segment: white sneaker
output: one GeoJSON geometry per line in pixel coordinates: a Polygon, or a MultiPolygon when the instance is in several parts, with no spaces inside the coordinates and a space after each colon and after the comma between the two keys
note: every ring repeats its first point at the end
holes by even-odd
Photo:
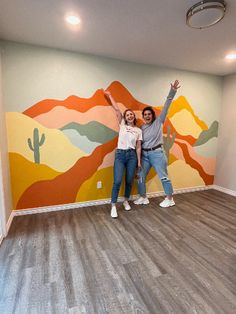
{"type": "Polygon", "coordinates": [[[161,207],[165,208],[170,207],[175,205],[175,203],[173,199],[173,197],[171,200],[166,197],[159,205],[161,207]]]}
{"type": "Polygon", "coordinates": [[[126,199],[123,203],[124,209],[127,211],[131,210],[131,208],[128,201],[126,199]]]}
{"type": "Polygon", "coordinates": [[[149,204],[149,201],[147,197],[139,197],[138,199],[134,201],[134,204],[139,205],[144,205],[149,204]]]}
{"type": "Polygon", "coordinates": [[[112,205],[111,210],[111,217],[113,218],[117,218],[118,217],[117,210],[115,205],[112,205]]]}

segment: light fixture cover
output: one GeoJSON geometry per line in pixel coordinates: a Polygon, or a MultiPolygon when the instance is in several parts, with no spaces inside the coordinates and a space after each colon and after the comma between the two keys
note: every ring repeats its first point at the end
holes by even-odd
{"type": "Polygon", "coordinates": [[[65,18],[66,22],[72,25],[78,25],[80,22],[80,18],[78,16],[74,15],[67,15],[65,18]]]}
{"type": "Polygon", "coordinates": [[[200,29],[209,27],[216,24],[217,23],[224,17],[226,9],[226,4],[224,0],[214,0],[216,1],[208,0],[202,0],[194,5],[187,11],[186,16],[186,21],[187,25],[193,28],[197,28],[200,29]]]}
{"type": "Polygon", "coordinates": [[[236,53],[231,53],[227,55],[226,56],[225,58],[229,60],[235,60],[236,58],[236,53]]]}

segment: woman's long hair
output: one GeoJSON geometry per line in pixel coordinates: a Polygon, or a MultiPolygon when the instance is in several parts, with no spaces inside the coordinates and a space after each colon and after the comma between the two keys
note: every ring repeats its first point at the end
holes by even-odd
{"type": "Polygon", "coordinates": [[[126,118],[126,113],[129,111],[133,113],[134,116],[134,122],[133,122],[135,126],[137,121],[137,120],[134,112],[133,112],[134,111],[130,109],[126,109],[123,114],[123,118],[125,122],[126,126],[128,124],[126,118]]]}

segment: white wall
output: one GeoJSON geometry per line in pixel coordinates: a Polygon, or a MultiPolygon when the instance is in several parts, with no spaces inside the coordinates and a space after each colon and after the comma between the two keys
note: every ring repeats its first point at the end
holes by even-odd
{"type": "Polygon", "coordinates": [[[8,154],[7,145],[7,141],[5,121],[5,112],[3,107],[2,94],[3,94],[2,87],[2,83],[1,50],[0,51],[0,221],[2,229],[3,235],[6,235],[7,228],[7,224],[11,214],[12,206],[12,202],[10,185],[9,168],[8,154]]]}
{"type": "MultiPolygon", "coordinates": [[[[33,105],[40,100],[49,98],[60,99],[64,99],[72,94],[82,97],[91,97],[94,92],[100,88],[105,88],[115,80],[120,81],[129,91],[138,100],[149,105],[158,106],[162,105],[165,99],[171,83],[176,79],[179,79],[181,83],[181,88],[178,92],[178,96],[184,95],[190,104],[195,114],[209,126],[214,120],[219,120],[219,116],[222,98],[222,77],[161,67],[128,62],[59,50],[4,41],[0,41],[0,46],[2,49],[2,68],[3,112],[22,112],[33,105]]],[[[206,145],[206,149],[211,153],[207,157],[215,158],[216,145],[217,140],[210,146],[206,145]]],[[[8,185],[9,181],[5,179],[8,185]]]]}
{"type": "Polygon", "coordinates": [[[221,112],[220,121],[218,142],[217,161],[216,173],[215,180],[215,184],[221,187],[232,191],[236,193],[236,74],[235,74],[224,77],[223,84],[223,92],[221,112]]]}
{"type": "Polygon", "coordinates": [[[196,115],[210,126],[211,123],[219,118],[219,111],[221,104],[222,78],[217,76],[178,70],[165,67],[152,66],[83,54],[35,46],[3,41],[0,43],[2,50],[4,105],[6,111],[14,111],[21,112],[43,99],[51,98],[58,99],[64,99],[71,95],[75,95],[86,98],[91,96],[97,89],[108,87],[111,82],[115,80],[120,81],[131,93],[135,98],[144,103],[154,106],[158,106],[162,104],[166,97],[171,82],[176,79],[180,79],[181,87],[177,95],[184,95],[193,108],[196,115]]]}

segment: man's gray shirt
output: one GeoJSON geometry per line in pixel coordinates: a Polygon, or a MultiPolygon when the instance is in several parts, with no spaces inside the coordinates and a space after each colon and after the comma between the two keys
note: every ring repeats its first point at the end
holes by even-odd
{"type": "Polygon", "coordinates": [[[173,99],[177,91],[171,88],[167,97],[166,101],[162,110],[159,116],[151,123],[142,125],[141,128],[143,133],[143,137],[142,148],[152,148],[160,144],[163,144],[163,129],[162,131],[164,121],[165,121],[168,110],[173,99]]]}

